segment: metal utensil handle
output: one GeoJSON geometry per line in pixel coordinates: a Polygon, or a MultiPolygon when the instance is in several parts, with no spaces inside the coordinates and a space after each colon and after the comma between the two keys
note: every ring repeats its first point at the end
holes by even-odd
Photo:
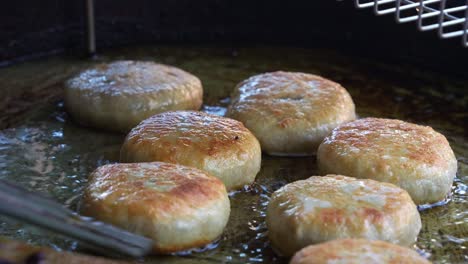
{"type": "Polygon", "coordinates": [[[92,249],[104,254],[115,253],[128,255],[134,257],[140,257],[150,252],[153,244],[152,240],[117,228],[110,225],[99,222],[93,221],[88,218],[82,217],[70,210],[51,200],[28,191],[3,180],[0,180],[0,213],[59,233],[76,239],[92,247],[92,249]]]}

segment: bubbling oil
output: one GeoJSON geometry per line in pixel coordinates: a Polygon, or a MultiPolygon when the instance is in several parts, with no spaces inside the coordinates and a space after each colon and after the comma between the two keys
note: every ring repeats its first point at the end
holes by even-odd
{"type": "MultiPolygon", "coordinates": [[[[229,103],[229,96],[236,83],[254,74],[276,70],[290,70],[321,74],[339,82],[348,90],[354,99],[359,117],[371,116],[397,118],[430,125],[447,136],[458,158],[459,168],[451,193],[445,201],[432,205],[419,207],[424,227],[419,236],[415,249],[439,263],[462,262],[467,260],[468,232],[468,140],[463,137],[463,116],[449,114],[463,111],[463,107],[466,103],[438,93],[439,77],[432,77],[419,73],[400,72],[385,65],[351,60],[333,52],[313,51],[283,48],[246,48],[238,50],[235,57],[228,49],[219,48],[133,47],[115,50],[101,57],[101,62],[116,59],[149,59],[178,66],[200,77],[204,85],[205,93],[203,111],[223,116],[229,103]],[[444,112],[436,113],[440,105],[444,105],[444,112]],[[392,80],[408,78],[408,83],[392,80]],[[418,84],[418,80],[425,80],[424,85],[418,84]]],[[[68,116],[61,101],[45,102],[24,115],[20,122],[0,131],[0,178],[7,179],[32,191],[41,193],[54,199],[72,209],[77,210],[89,174],[98,166],[118,162],[120,148],[126,135],[103,132],[77,125],[68,116]]],[[[288,259],[279,257],[270,246],[265,219],[269,198],[273,192],[287,183],[318,174],[315,157],[278,157],[262,156],[262,170],[257,175],[256,183],[239,191],[231,193],[231,216],[224,234],[216,241],[204,247],[163,257],[148,257],[143,260],[148,263],[182,263],[195,259],[200,262],[211,263],[227,262],[240,263],[286,263],[288,259]]],[[[45,61],[27,63],[0,70],[0,81],[16,89],[33,87],[41,77],[20,78],[31,74],[31,69],[40,68],[47,71],[45,75],[64,80],[72,73],[92,63],[75,59],[59,57],[45,61]],[[15,72],[16,82],[10,80],[11,72],[15,72]]],[[[0,231],[2,235],[52,247],[58,250],[79,250],[77,242],[3,217],[0,220],[0,231]]],[[[446,88],[458,94],[457,84],[449,81],[446,88]]]]}

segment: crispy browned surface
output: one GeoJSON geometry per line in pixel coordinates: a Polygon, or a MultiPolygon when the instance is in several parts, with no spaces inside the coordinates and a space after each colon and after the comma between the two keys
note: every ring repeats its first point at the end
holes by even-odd
{"type": "Polygon", "coordinates": [[[98,168],[90,175],[88,185],[84,193],[82,204],[82,213],[96,218],[102,221],[113,224],[128,230],[151,238],[155,241],[153,250],[158,253],[168,253],[200,246],[214,240],[221,234],[229,216],[229,201],[224,184],[218,179],[200,170],[179,165],[159,162],[152,163],[131,163],[106,165],[98,168]]]}
{"type": "Polygon", "coordinates": [[[99,64],[76,75],[65,84],[65,106],[74,119],[82,124],[108,130],[127,132],[144,119],[158,113],[173,110],[198,110],[202,103],[203,90],[200,80],[189,73],[177,68],[152,62],[138,61],[115,61],[117,62],[99,64]]]}
{"type": "Polygon", "coordinates": [[[394,119],[366,118],[341,125],[325,138],[318,151],[318,164],[323,173],[335,173],[360,178],[368,178],[395,184],[407,190],[417,204],[436,202],[443,199],[449,191],[457,170],[457,162],[449,143],[443,135],[435,131],[430,127],[417,125],[394,119]]]}
{"type": "Polygon", "coordinates": [[[49,248],[32,246],[21,242],[0,238],[0,263],[29,263],[52,264],[80,264],[84,263],[95,264],[124,264],[128,262],[106,259],[101,257],[94,257],[81,254],[65,252],[58,252],[49,248]]]}
{"type": "Polygon", "coordinates": [[[416,251],[382,241],[373,241],[361,239],[343,239],[341,240],[336,240],[320,244],[309,246],[297,252],[291,260],[290,264],[324,264],[335,263],[358,264],[429,264],[430,262],[419,255],[416,251]]]}
{"type": "Polygon", "coordinates": [[[261,154],[260,146],[257,140],[247,128],[241,122],[231,119],[194,111],[175,111],[159,114],[145,120],[129,133],[121,149],[121,162],[130,162],[160,161],[180,164],[195,167],[206,171],[223,180],[228,189],[235,189],[244,185],[252,183],[260,168],[261,154]]]}
{"type": "Polygon", "coordinates": [[[343,122],[355,119],[354,103],[346,90],[339,84],[316,75],[303,73],[278,71],[254,76],[238,84],[234,91],[232,101],[227,115],[244,123],[258,138],[264,151],[270,154],[314,154],[320,142],[334,127],[343,122]]]}
{"type": "MultiPolygon", "coordinates": [[[[102,207],[100,211],[98,208],[90,209],[86,203],[83,208],[84,212],[91,211],[98,212],[116,206],[116,202],[121,202],[128,206],[130,213],[138,215],[148,211],[164,212],[174,214],[188,214],[195,208],[206,205],[206,203],[217,199],[223,195],[224,186],[221,181],[198,170],[173,164],[155,162],[153,163],[131,163],[106,165],[98,168],[90,175],[87,189],[84,194],[84,201],[101,201],[101,203],[92,205],[102,207]]],[[[159,217],[164,217],[164,214],[155,214],[159,217]]]]}
{"type": "Polygon", "coordinates": [[[163,95],[165,90],[170,90],[175,87],[188,85],[186,83],[194,83],[199,79],[178,68],[149,61],[116,61],[111,63],[102,63],[83,71],[67,82],[67,86],[71,89],[77,89],[85,91],[87,95],[112,95],[117,96],[123,94],[137,94],[146,93],[151,94],[155,91],[160,91],[163,95]]]}
{"type": "MultiPolygon", "coordinates": [[[[236,149],[242,149],[244,144],[249,142],[251,134],[242,123],[235,120],[208,114],[203,112],[187,111],[175,111],[173,112],[168,112],[153,116],[147,119],[129,133],[123,146],[122,151],[122,161],[149,161],[163,159],[173,162],[177,161],[178,155],[182,155],[186,151],[196,149],[199,155],[204,156],[216,156],[223,155],[227,150],[236,149]],[[138,148],[142,148],[141,152],[146,152],[146,160],[141,160],[136,156],[132,156],[139,152],[138,148]],[[136,153],[126,153],[132,151],[136,153]],[[152,152],[151,149],[157,149],[152,152]]],[[[197,158],[198,154],[193,157],[197,158]]]]}
{"type": "Polygon", "coordinates": [[[286,185],[273,194],[267,212],[267,223],[269,231],[269,236],[274,246],[278,248],[280,252],[288,256],[305,246],[339,238],[354,237],[358,238],[379,239],[406,246],[411,245],[415,242],[421,226],[420,216],[415,205],[406,191],[392,184],[378,182],[371,180],[358,180],[354,178],[337,175],[329,175],[325,176],[313,176],[308,179],[294,182],[286,185]]]}
{"type": "Polygon", "coordinates": [[[389,148],[400,150],[401,152],[391,154],[395,155],[406,156],[412,160],[419,161],[431,166],[437,166],[445,169],[448,165],[447,148],[448,143],[445,137],[435,131],[430,127],[408,123],[400,120],[377,118],[365,118],[342,125],[324,142],[332,141],[335,146],[342,148],[349,146],[360,149],[367,149],[380,156],[387,154],[389,148]]]}

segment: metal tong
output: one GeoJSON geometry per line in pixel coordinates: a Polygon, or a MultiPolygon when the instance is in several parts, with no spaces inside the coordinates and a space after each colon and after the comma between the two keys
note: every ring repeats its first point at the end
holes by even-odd
{"type": "Polygon", "coordinates": [[[64,235],[82,242],[91,249],[103,254],[110,255],[117,253],[118,255],[122,254],[134,257],[140,257],[150,252],[153,244],[152,240],[120,229],[110,225],[95,221],[90,218],[81,216],[69,209],[50,199],[26,190],[9,182],[4,180],[0,180],[0,214],[14,218],[64,235]]]}

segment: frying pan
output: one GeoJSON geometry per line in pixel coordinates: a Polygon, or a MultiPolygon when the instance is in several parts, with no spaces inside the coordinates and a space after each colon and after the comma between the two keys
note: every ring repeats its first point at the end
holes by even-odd
{"type": "MultiPolygon", "coordinates": [[[[80,23],[82,2],[52,6],[47,12],[63,15],[62,28],[55,32],[43,34],[53,43],[38,42],[39,46],[27,45],[25,39],[37,39],[27,32],[29,20],[18,24],[19,31],[9,30],[10,38],[18,41],[11,48],[2,50],[3,67],[0,71],[1,94],[0,114],[0,177],[13,181],[28,189],[48,195],[76,211],[88,174],[98,166],[118,161],[118,152],[125,135],[107,133],[78,126],[71,121],[63,108],[63,82],[73,74],[96,62],[126,59],[152,60],[180,67],[200,77],[205,91],[203,111],[223,115],[232,90],[237,83],[254,74],[281,69],[319,74],[341,83],[352,94],[359,117],[372,116],[403,119],[411,122],[432,126],[447,137],[459,161],[459,170],[450,196],[436,207],[420,206],[423,228],[415,247],[436,263],[462,263],[468,260],[468,204],[466,191],[468,187],[467,91],[468,77],[464,65],[467,52],[457,43],[438,40],[435,36],[417,33],[413,28],[394,26],[393,22],[357,11],[350,5],[338,5],[329,1],[305,2],[261,1],[249,4],[245,1],[207,1],[206,5],[192,4],[187,1],[132,1],[132,6],[122,1],[101,1],[96,2],[96,35],[98,55],[95,60],[84,58],[84,27],[80,23]],[[60,51],[60,55],[44,55],[60,51]],[[31,56],[42,58],[30,61],[31,56]]],[[[287,259],[277,256],[269,244],[264,221],[266,205],[272,192],[287,183],[317,174],[316,157],[294,158],[281,158],[264,155],[261,170],[254,185],[242,191],[231,194],[232,215],[221,239],[205,248],[170,256],[145,258],[147,263],[212,263],[287,263],[287,259]]],[[[0,228],[2,235],[65,250],[77,250],[77,243],[2,217],[0,228]]],[[[32,17],[44,7],[32,1],[24,1],[31,6],[23,11],[32,17]]],[[[51,18],[44,18],[36,23],[49,26],[51,18]]]]}

